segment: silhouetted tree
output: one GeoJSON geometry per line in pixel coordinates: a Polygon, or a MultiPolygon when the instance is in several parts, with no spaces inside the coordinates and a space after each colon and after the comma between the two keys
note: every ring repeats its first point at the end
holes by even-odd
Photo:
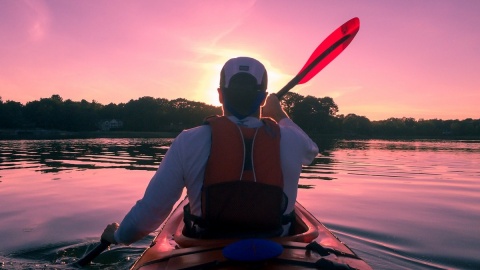
{"type": "Polygon", "coordinates": [[[4,103],[0,97],[0,127],[7,128],[20,128],[24,126],[25,120],[23,114],[23,105],[18,102],[8,100],[4,103]]]}
{"type": "Polygon", "coordinates": [[[53,95],[49,98],[42,98],[38,101],[27,102],[25,109],[25,113],[26,117],[34,123],[36,127],[40,128],[49,129],[58,129],[61,124],[63,120],[64,115],[62,110],[63,102],[62,98],[58,95],[53,95]]]}
{"type": "Polygon", "coordinates": [[[280,101],[282,107],[288,115],[292,115],[292,111],[295,105],[301,102],[304,98],[305,97],[297,93],[291,92],[287,92],[280,101]]]}
{"type": "Polygon", "coordinates": [[[371,123],[369,119],[363,116],[359,116],[355,114],[349,114],[343,119],[342,123],[343,131],[347,133],[353,134],[370,135],[371,133],[371,123]]]}
{"type": "Polygon", "coordinates": [[[124,112],[123,116],[124,126],[126,130],[139,131],[158,131],[161,127],[166,125],[168,121],[168,101],[164,99],[157,99],[150,97],[145,96],[140,98],[137,100],[131,100],[125,104],[124,108],[124,112]]]}
{"type": "Polygon", "coordinates": [[[303,129],[309,132],[322,133],[331,133],[335,131],[335,115],[338,111],[338,107],[331,98],[327,97],[323,98],[318,98],[311,96],[307,96],[290,106],[290,115],[293,121],[294,121],[303,129]]]}

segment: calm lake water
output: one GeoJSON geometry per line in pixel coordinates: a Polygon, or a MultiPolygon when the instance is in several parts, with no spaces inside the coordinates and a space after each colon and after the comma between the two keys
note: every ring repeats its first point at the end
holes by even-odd
{"type": "MultiPolygon", "coordinates": [[[[301,177],[298,200],[343,241],[376,269],[480,269],[480,141],[430,141],[341,140],[337,141],[319,141],[321,152],[310,167],[305,167],[301,177]]],[[[133,204],[140,198],[173,139],[84,139],[75,140],[0,141],[0,269],[68,269],[70,264],[93,248],[107,223],[120,221],[133,204]]],[[[128,269],[153,239],[153,235],[129,247],[115,247],[101,255],[89,269],[128,269]]]]}

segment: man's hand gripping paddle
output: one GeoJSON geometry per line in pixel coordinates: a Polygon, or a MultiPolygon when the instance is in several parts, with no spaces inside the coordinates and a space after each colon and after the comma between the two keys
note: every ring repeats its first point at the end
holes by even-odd
{"type": "Polygon", "coordinates": [[[279,99],[296,85],[306,83],[318,73],[342,52],[351,42],[359,30],[360,24],[360,20],[356,17],[351,19],[338,28],[327,37],[316,49],[312,54],[304,66],[295,77],[280,90],[276,94],[279,99]]]}

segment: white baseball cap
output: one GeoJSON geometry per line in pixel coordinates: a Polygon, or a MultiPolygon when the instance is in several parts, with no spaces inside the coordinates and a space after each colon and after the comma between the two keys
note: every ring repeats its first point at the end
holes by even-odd
{"type": "Polygon", "coordinates": [[[263,64],[257,60],[253,58],[247,57],[236,57],[238,58],[233,58],[227,61],[224,65],[221,72],[220,85],[221,88],[228,88],[231,80],[235,75],[240,74],[248,74],[252,75],[255,79],[258,86],[258,90],[266,91],[268,82],[268,78],[266,70],[263,64]]]}

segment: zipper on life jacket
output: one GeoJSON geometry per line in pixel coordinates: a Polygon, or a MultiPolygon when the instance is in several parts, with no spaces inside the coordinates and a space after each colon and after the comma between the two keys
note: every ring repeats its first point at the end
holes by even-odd
{"type": "Polygon", "coordinates": [[[255,131],[255,133],[252,140],[251,151],[251,162],[253,178],[254,182],[257,182],[255,170],[254,155],[254,150],[255,140],[258,132],[258,128],[256,128],[255,131]]]}
{"type": "Polygon", "coordinates": [[[254,150],[255,140],[257,136],[259,129],[260,128],[255,128],[255,131],[252,139],[246,139],[239,126],[236,126],[239,130],[243,145],[243,157],[242,172],[241,172],[239,180],[242,181],[243,179],[243,173],[247,170],[251,171],[252,172],[253,182],[257,182],[256,174],[255,171],[254,150]]]}

